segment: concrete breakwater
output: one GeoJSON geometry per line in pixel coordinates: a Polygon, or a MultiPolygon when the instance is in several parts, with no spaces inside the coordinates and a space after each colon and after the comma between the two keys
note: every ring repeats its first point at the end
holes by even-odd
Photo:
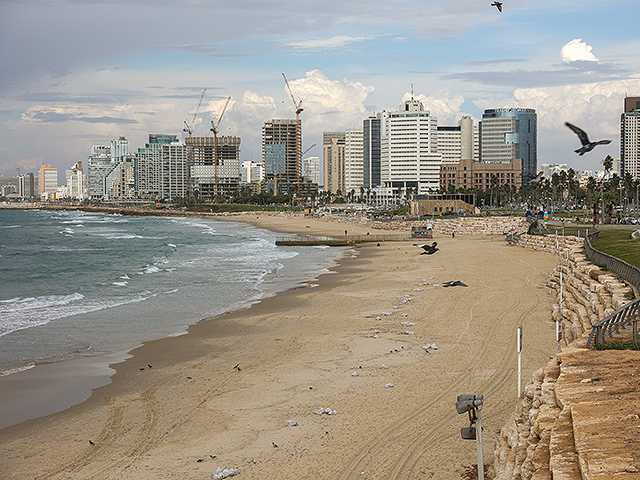
{"type": "Polygon", "coordinates": [[[553,236],[537,237],[522,234],[517,245],[558,255],[557,267],[549,277],[547,285],[558,297],[558,302],[554,305],[551,320],[563,322],[562,351],[533,374],[513,415],[502,429],[495,449],[494,466],[495,480],[530,480],[640,478],[640,445],[639,438],[640,416],[636,413],[638,393],[640,389],[640,351],[595,351],[585,349],[586,341],[593,325],[634,298],[634,290],[617,276],[601,270],[587,259],[582,246],[583,239],[572,237],[558,238],[553,236]]]}

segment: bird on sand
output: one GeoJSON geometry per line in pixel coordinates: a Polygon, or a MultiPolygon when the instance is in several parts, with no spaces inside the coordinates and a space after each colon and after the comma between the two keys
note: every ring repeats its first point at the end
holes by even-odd
{"type": "Polygon", "coordinates": [[[95,445],[95,443],[93,441],[89,440],[89,444],[91,445],[95,445]]]}
{"type": "Polygon", "coordinates": [[[432,245],[426,244],[415,244],[413,245],[424,249],[424,252],[421,254],[426,254],[430,255],[434,253],[439,250],[436,246],[437,246],[437,242],[433,242],[433,244],[432,245]]]}
{"type": "Polygon", "coordinates": [[[240,366],[239,368],[239,364],[237,364],[232,368],[235,369],[239,371],[241,371],[240,366]]]}
{"type": "Polygon", "coordinates": [[[445,287],[458,286],[462,286],[467,287],[467,285],[460,281],[451,281],[446,283],[445,283],[441,286],[445,287]]]}
{"type": "Polygon", "coordinates": [[[565,121],[565,125],[575,133],[577,134],[582,144],[582,147],[574,151],[581,156],[585,153],[587,153],[594,149],[598,145],[603,145],[611,143],[611,140],[602,140],[595,142],[590,142],[586,133],[581,129],[565,121]]]}
{"type": "Polygon", "coordinates": [[[278,448],[278,447],[277,443],[276,445],[275,442],[272,441],[272,443],[273,447],[278,448]]]}
{"type": "Polygon", "coordinates": [[[504,3],[495,1],[491,4],[491,6],[495,6],[500,11],[498,12],[502,12],[502,4],[504,3]]]}

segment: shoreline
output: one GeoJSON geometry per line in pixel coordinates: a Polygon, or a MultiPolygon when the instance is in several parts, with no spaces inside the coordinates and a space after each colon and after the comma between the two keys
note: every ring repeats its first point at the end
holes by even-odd
{"type": "MultiPolygon", "coordinates": [[[[226,316],[247,311],[270,299],[286,293],[308,288],[307,284],[272,293],[234,308],[217,316],[205,317],[188,326],[181,331],[155,340],[141,341],[140,345],[127,350],[94,356],[79,357],[58,361],[40,363],[8,375],[0,376],[0,409],[3,413],[0,419],[0,433],[5,428],[17,425],[21,423],[59,413],[90,399],[97,388],[113,383],[113,378],[124,363],[132,358],[134,353],[150,342],[170,339],[189,334],[191,328],[203,323],[214,321],[226,316]]],[[[202,217],[210,220],[227,221],[250,224],[256,227],[274,232],[300,233],[300,230],[289,232],[283,228],[277,229],[269,228],[269,221],[246,220],[229,217],[218,218],[207,215],[202,217]]],[[[337,269],[350,258],[349,248],[345,248],[342,256],[326,271],[319,274],[315,281],[319,283],[322,276],[338,274],[337,269]]],[[[177,213],[171,216],[182,216],[177,213]]],[[[108,211],[102,213],[114,213],[108,211]]]]}
{"type": "MultiPolygon", "coordinates": [[[[486,446],[515,407],[515,326],[525,324],[524,378],[544,364],[557,348],[542,271],[552,271],[553,256],[511,247],[487,237],[448,238],[436,236],[441,251],[433,256],[422,255],[409,241],[360,246],[358,257],[343,259],[334,274],[320,276],[318,287],[298,289],[271,297],[249,309],[226,314],[190,327],[188,335],[148,342],[117,368],[111,384],[95,389],[90,400],[59,413],[3,429],[0,433],[0,450],[6,467],[0,478],[42,477],[53,478],[206,478],[218,467],[239,468],[244,478],[429,478],[456,478],[464,465],[474,464],[476,443],[459,440],[459,428],[468,424],[454,409],[456,394],[484,393],[486,446]],[[436,286],[450,280],[463,280],[469,287],[441,288],[436,286]],[[337,410],[337,416],[313,415],[320,406],[337,410]],[[24,465],[24,452],[38,456],[38,465],[24,465]],[[428,353],[421,347],[434,343],[440,347],[428,353]],[[287,427],[287,420],[297,420],[299,427],[287,427]],[[401,319],[412,322],[413,326],[400,326],[401,319]]],[[[308,219],[267,218],[277,228],[307,229],[308,219]]],[[[316,221],[311,228],[343,232],[346,225],[316,221]]]]}

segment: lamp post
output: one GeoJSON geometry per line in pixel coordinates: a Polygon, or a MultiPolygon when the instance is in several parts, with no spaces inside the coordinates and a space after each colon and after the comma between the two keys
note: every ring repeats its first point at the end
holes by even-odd
{"type": "Polygon", "coordinates": [[[483,404],[483,395],[472,395],[466,394],[457,396],[456,409],[458,414],[468,413],[470,426],[466,428],[461,428],[461,435],[463,439],[472,440],[477,440],[478,480],[484,480],[483,448],[482,445],[482,434],[481,411],[483,404]]]}

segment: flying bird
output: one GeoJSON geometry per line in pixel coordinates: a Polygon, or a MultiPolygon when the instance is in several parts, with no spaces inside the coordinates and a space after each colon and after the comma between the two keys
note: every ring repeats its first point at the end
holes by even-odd
{"type": "Polygon", "coordinates": [[[565,121],[565,125],[575,133],[577,134],[582,144],[582,147],[574,151],[581,156],[585,153],[589,152],[594,149],[598,145],[603,145],[611,143],[611,140],[602,140],[595,142],[590,142],[586,133],[581,129],[565,121]]]}
{"type": "Polygon", "coordinates": [[[424,252],[421,254],[426,254],[430,255],[434,253],[439,250],[436,246],[437,246],[437,242],[433,242],[433,244],[432,245],[426,244],[415,244],[413,245],[424,249],[424,252]]]}
{"type": "Polygon", "coordinates": [[[443,283],[443,287],[460,286],[468,287],[467,286],[467,285],[460,281],[451,281],[444,284],[443,283]]]}
{"type": "Polygon", "coordinates": [[[538,184],[544,180],[544,176],[542,171],[538,173],[536,177],[529,181],[529,184],[532,185],[538,184]]]}
{"type": "Polygon", "coordinates": [[[502,4],[504,3],[495,1],[491,4],[491,6],[495,6],[500,11],[498,12],[502,12],[502,4]]]}

